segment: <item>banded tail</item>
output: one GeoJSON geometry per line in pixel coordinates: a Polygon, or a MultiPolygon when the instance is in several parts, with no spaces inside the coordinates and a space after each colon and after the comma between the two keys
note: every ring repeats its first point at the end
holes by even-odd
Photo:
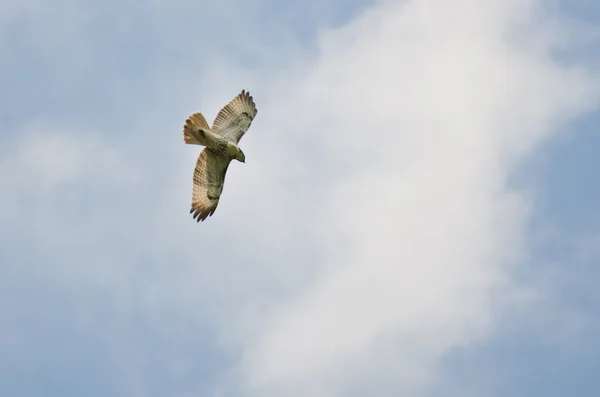
{"type": "Polygon", "coordinates": [[[206,134],[200,132],[203,131],[207,131],[212,132],[202,113],[196,112],[189,116],[187,119],[183,129],[184,141],[187,144],[193,144],[207,146],[206,134]]]}

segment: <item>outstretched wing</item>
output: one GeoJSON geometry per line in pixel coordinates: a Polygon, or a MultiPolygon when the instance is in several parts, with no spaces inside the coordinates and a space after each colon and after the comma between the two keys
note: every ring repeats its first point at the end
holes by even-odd
{"type": "Polygon", "coordinates": [[[212,131],[222,136],[237,145],[250,126],[257,113],[256,107],[252,97],[249,92],[243,91],[220,110],[213,124],[212,131]]]}
{"type": "Polygon", "coordinates": [[[210,149],[205,148],[198,157],[194,173],[193,182],[193,186],[192,203],[190,212],[197,221],[203,221],[214,213],[217,207],[222,190],[227,169],[231,160],[228,157],[220,156],[210,149]]]}

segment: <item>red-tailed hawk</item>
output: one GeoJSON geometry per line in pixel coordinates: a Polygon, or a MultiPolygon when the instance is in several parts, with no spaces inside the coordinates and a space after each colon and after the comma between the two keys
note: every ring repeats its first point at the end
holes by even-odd
{"type": "Polygon", "coordinates": [[[257,113],[256,107],[252,97],[249,92],[243,91],[220,110],[211,129],[208,125],[204,117],[200,112],[194,113],[187,119],[183,129],[184,141],[187,144],[205,145],[197,160],[193,180],[193,186],[192,203],[190,212],[197,221],[203,221],[214,213],[217,207],[223,188],[225,176],[230,162],[234,159],[245,163],[245,156],[243,152],[238,146],[239,141],[248,129],[257,113]]]}

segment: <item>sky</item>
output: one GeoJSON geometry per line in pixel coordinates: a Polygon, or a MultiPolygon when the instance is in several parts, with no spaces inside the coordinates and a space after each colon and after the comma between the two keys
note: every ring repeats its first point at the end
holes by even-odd
{"type": "Polygon", "coordinates": [[[14,396],[322,397],[395,396],[421,397],[596,396],[600,393],[600,295],[594,284],[600,273],[600,188],[597,180],[600,113],[600,6],[591,0],[425,0],[171,1],[0,0],[0,318],[0,394],[14,396]],[[209,120],[243,88],[253,95],[259,112],[241,143],[247,163],[232,162],[217,212],[202,224],[189,215],[193,169],[200,148],[183,144],[182,127],[188,115],[200,110],[209,120]]]}

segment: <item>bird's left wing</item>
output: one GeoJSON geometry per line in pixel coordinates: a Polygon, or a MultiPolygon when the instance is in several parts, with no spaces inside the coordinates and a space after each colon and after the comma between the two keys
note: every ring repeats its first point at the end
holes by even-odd
{"type": "Polygon", "coordinates": [[[212,131],[237,145],[250,126],[257,113],[256,107],[252,97],[249,92],[243,91],[239,94],[224,107],[219,112],[213,124],[212,131]]]}
{"type": "Polygon", "coordinates": [[[190,212],[198,222],[203,221],[214,213],[217,207],[223,188],[226,173],[231,159],[217,154],[209,148],[205,148],[199,155],[194,172],[193,183],[192,205],[190,212]]]}

